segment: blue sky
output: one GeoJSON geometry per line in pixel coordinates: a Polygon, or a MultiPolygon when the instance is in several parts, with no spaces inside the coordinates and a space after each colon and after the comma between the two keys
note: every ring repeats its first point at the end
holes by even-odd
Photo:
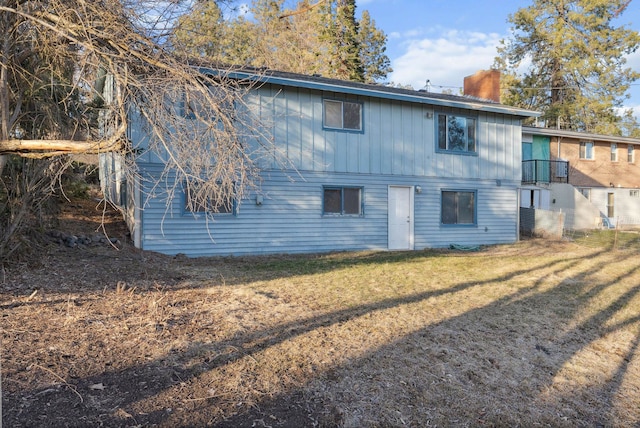
{"type": "MultiPolygon", "coordinates": [[[[462,85],[464,77],[482,69],[487,69],[492,65],[500,40],[509,36],[508,15],[531,4],[529,0],[357,0],[357,15],[367,9],[376,25],[388,35],[387,52],[394,70],[388,79],[394,83],[411,84],[416,90],[425,87],[426,79],[430,80],[432,91],[439,92],[443,89],[450,89],[456,93],[462,85]]],[[[630,28],[640,31],[640,5],[634,0],[621,18],[618,24],[625,24],[630,28]]],[[[634,108],[636,116],[640,116],[640,80],[631,87],[632,98],[625,102],[625,107],[634,108]]],[[[628,66],[640,71],[640,50],[628,59],[628,66]]]]}

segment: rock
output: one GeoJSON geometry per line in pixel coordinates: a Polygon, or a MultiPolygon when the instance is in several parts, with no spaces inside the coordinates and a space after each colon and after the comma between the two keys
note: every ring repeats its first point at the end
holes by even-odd
{"type": "Polygon", "coordinates": [[[121,241],[117,238],[113,237],[109,238],[101,234],[85,235],[75,235],[69,234],[56,230],[51,230],[46,232],[47,236],[49,236],[52,241],[70,248],[76,248],[85,249],[102,245],[121,245],[121,241]]]}
{"type": "Polygon", "coordinates": [[[63,241],[67,247],[71,248],[75,248],[76,247],[78,243],[78,239],[76,236],[72,235],[64,237],[63,240],[63,241]]]}
{"type": "Polygon", "coordinates": [[[47,232],[47,235],[55,239],[61,239],[63,236],[62,232],[61,232],[57,230],[51,230],[47,232]]]}

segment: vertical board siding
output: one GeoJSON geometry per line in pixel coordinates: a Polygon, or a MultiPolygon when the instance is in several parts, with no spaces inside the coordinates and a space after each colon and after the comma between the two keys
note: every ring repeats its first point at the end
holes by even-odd
{"type": "Polygon", "coordinates": [[[374,124],[372,123],[367,133],[373,138],[376,138],[377,134],[377,143],[375,147],[376,151],[375,155],[381,160],[381,168],[377,170],[375,169],[371,171],[372,173],[387,174],[392,174],[393,157],[393,153],[386,153],[385,149],[393,143],[394,133],[393,115],[388,111],[393,109],[393,103],[388,103],[380,100],[378,107],[380,110],[379,114],[380,120],[374,124]]]}
{"type": "Polygon", "coordinates": [[[250,96],[258,99],[250,102],[260,106],[260,117],[265,124],[270,125],[274,144],[284,153],[295,168],[301,171],[315,171],[362,174],[417,175],[435,177],[516,180],[520,179],[521,124],[517,117],[447,108],[434,109],[430,106],[397,101],[350,96],[338,93],[276,87],[265,85],[250,96]],[[434,112],[441,112],[477,116],[477,156],[436,152],[434,112]],[[322,125],[322,100],[325,98],[357,102],[363,105],[363,132],[354,132],[326,129],[322,125]]]}
{"type": "MultiPolygon", "coordinates": [[[[521,169],[521,126],[519,118],[505,115],[444,108],[435,109],[427,105],[365,97],[347,96],[337,93],[265,85],[246,96],[246,101],[252,114],[257,113],[264,130],[263,134],[274,144],[274,153],[270,159],[261,159],[258,164],[265,169],[279,168],[283,156],[296,170],[362,174],[416,175],[432,177],[519,180],[521,169]],[[438,152],[436,148],[436,135],[434,119],[436,112],[472,115],[478,118],[477,139],[477,155],[466,155],[438,152]],[[324,98],[336,99],[359,102],[363,107],[363,133],[324,129],[322,125],[322,102],[324,98]]],[[[144,122],[134,113],[131,120],[130,135],[135,147],[145,149],[149,143],[143,132],[144,122]]],[[[166,155],[147,150],[141,155],[140,162],[162,162],[166,155]]]]}
{"type": "Polygon", "coordinates": [[[315,151],[313,150],[314,124],[314,118],[317,113],[315,112],[316,104],[313,103],[311,94],[307,91],[302,90],[299,92],[300,108],[300,128],[298,137],[300,140],[300,157],[301,155],[300,169],[305,170],[315,170],[315,151]]]}
{"type": "MultiPolygon", "coordinates": [[[[454,243],[470,245],[514,242],[516,238],[517,183],[496,187],[495,182],[471,180],[446,180],[414,176],[408,177],[363,175],[307,172],[301,177],[281,171],[266,171],[263,176],[263,205],[255,205],[255,194],[240,202],[237,214],[209,217],[183,212],[183,196],[178,194],[167,204],[162,194],[148,200],[143,212],[142,248],[169,254],[183,253],[190,256],[320,252],[371,249],[387,250],[388,185],[422,186],[424,192],[415,195],[415,248],[444,247],[454,243]],[[443,188],[473,189],[478,191],[478,225],[473,227],[445,227],[440,224],[440,193],[443,188]],[[363,187],[364,216],[322,216],[322,190],[324,185],[363,187]]],[[[145,174],[150,177],[160,173],[158,165],[145,165],[145,174]]]]}

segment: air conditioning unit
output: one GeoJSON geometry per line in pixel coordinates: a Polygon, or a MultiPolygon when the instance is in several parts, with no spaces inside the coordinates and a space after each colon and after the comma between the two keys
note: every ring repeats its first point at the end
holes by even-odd
{"type": "Polygon", "coordinates": [[[562,159],[558,159],[556,163],[555,164],[555,176],[561,178],[566,178],[568,175],[568,163],[566,160],[562,159]]]}

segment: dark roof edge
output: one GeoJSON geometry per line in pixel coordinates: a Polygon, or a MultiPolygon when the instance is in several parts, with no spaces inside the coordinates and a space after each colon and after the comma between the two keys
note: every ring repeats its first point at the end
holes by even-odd
{"type": "Polygon", "coordinates": [[[522,133],[529,133],[537,135],[551,136],[566,137],[571,138],[593,140],[640,145],[640,139],[631,137],[615,136],[600,134],[566,130],[550,128],[546,128],[531,126],[522,126],[522,133]]]}
{"type": "Polygon", "coordinates": [[[483,100],[478,98],[426,92],[396,88],[380,85],[340,80],[294,73],[269,70],[241,68],[218,69],[214,68],[200,67],[199,69],[203,74],[222,75],[236,79],[287,86],[365,96],[445,107],[469,109],[492,113],[506,114],[523,118],[540,116],[539,112],[500,104],[489,100],[483,100]]]}

